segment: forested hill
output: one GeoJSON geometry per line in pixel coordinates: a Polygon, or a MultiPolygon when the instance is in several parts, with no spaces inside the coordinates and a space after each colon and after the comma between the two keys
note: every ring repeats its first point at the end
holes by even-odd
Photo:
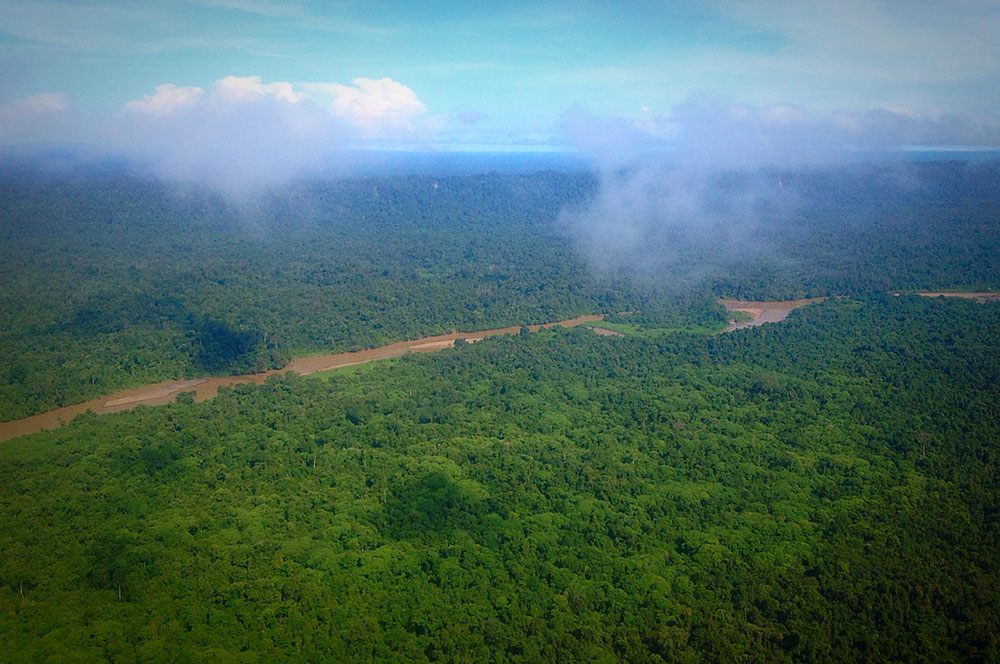
{"type": "Polygon", "coordinates": [[[506,337],[321,378],[290,376],[220,394],[215,400],[78,419],[67,427],[0,445],[0,635],[6,661],[362,662],[367,661],[598,662],[994,662],[1000,659],[1000,521],[997,517],[1000,383],[1000,306],[953,300],[877,296],[832,300],[795,311],[785,323],[711,337],[600,337],[582,328],[506,337]]]}
{"type": "MultiPolygon", "coordinates": [[[[10,177],[0,182],[0,363],[0,420],[13,419],[126,388],[168,379],[282,367],[294,355],[364,348],[454,329],[472,330],[557,320],[582,314],[642,310],[644,323],[671,328],[720,325],[724,318],[714,296],[772,299],[918,288],[1000,288],[1000,166],[940,163],[900,167],[860,166],[803,173],[720,174],[705,184],[709,207],[739,212],[751,190],[763,201],[784,201],[778,206],[759,205],[749,244],[767,251],[739,253],[655,218],[640,244],[645,256],[608,273],[594,268],[572,216],[605,192],[595,175],[557,173],[374,177],[300,183],[235,205],[199,188],[182,188],[118,174],[100,178],[10,177]],[[682,251],[684,266],[656,259],[682,251]]],[[[614,226],[622,220],[610,214],[598,221],[614,226]]]]}

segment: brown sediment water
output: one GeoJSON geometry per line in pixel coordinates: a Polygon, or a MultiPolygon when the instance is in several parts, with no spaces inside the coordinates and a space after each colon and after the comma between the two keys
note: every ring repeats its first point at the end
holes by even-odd
{"type": "Polygon", "coordinates": [[[927,297],[947,297],[969,299],[982,303],[991,302],[1000,302],[1000,292],[927,292],[918,292],[915,294],[927,297]]]}
{"type": "Polygon", "coordinates": [[[733,321],[724,332],[731,332],[735,330],[758,326],[766,323],[779,322],[785,319],[792,310],[817,302],[825,301],[827,297],[818,297],[794,300],[763,302],[721,299],[717,301],[724,306],[727,311],[739,311],[747,313],[754,317],[750,320],[740,321],[733,321]]]}
{"type": "MultiPolygon", "coordinates": [[[[456,332],[395,343],[373,349],[297,358],[284,368],[256,374],[167,381],[120,392],[17,420],[0,422],[0,442],[39,431],[58,428],[86,411],[102,414],[130,410],[139,405],[162,405],[173,401],[179,393],[193,390],[195,400],[200,401],[214,397],[220,387],[229,387],[243,383],[261,384],[270,376],[290,371],[304,375],[404,355],[410,352],[432,352],[453,346],[456,339],[474,342],[492,336],[519,333],[521,326],[503,328],[467,333],[456,332]]],[[[724,333],[784,320],[792,310],[829,298],[819,297],[793,300],[764,302],[724,299],[717,300],[729,311],[743,311],[754,317],[750,320],[731,323],[724,333]]],[[[927,297],[953,297],[971,299],[978,302],[1000,302],[1000,292],[925,292],[915,293],[927,297]]],[[[604,314],[594,314],[547,324],[526,326],[532,331],[556,326],[569,327],[604,320],[604,314]]],[[[597,334],[614,335],[622,333],[605,328],[592,327],[597,334]]]]}
{"type": "MultiPolygon", "coordinates": [[[[88,411],[104,414],[130,410],[140,405],[161,405],[174,401],[179,393],[193,390],[195,402],[215,397],[220,387],[229,387],[245,383],[261,384],[270,376],[290,371],[304,375],[388,358],[399,357],[411,352],[432,352],[452,347],[457,339],[473,342],[490,337],[521,332],[521,325],[502,328],[472,332],[456,332],[395,343],[371,349],[313,356],[293,359],[285,368],[255,374],[166,381],[124,391],[17,420],[0,423],[0,441],[5,441],[19,436],[60,427],[69,422],[75,417],[88,411]]],[[[605,314],[593,314],[551,323],[525,326],[531,331],[558,326],[569,327],[601,321],[605,314]]]]}
{"type": "MultiPolygon", "coordinates": [[[[742,311],[754,316],[751,320],[730,323],[725,332],[757,326],[771,322],[778,322],[785,319],[792,310],[813,303],[822,301],[829,298],[823,297],[782,301],[761,302],[738,300],[717,300],[729,311],[742,311]]],[[[919,291],[914,294],[926,297],[945,297],[971,299],[979,303],[1000,302],[1000,292],[941,292],[919,291]]],[[[900,295],[900,292],[894,292],[893,295],[900,295]]]]}

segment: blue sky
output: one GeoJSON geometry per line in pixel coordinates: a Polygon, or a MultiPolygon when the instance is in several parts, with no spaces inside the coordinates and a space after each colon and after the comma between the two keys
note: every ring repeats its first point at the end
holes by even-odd
{"type": "Polygon", "coordinates": [[[858,143],[999,145],[1000,129],[996,107],[1000,92],[1000,4],[993,0],[943,3],[925,0],[813,2],[799,0],[678,2],[417,2],[284,2],[277,0],[151,0],[119,1],[0,0],[0,142],[89,141],[137,149],[145,142],[167,144],[193,124],[205,127],[196,140],[211,141],[214,129],[237,127],[221,143],[239,140],[239,127],[260,137],[278,132],[322,150],[346,146],[508,149],[560,147],[582,143],[585,149],[603,149],[593,134],[604,133],[634,142],[675,142],[714,132],[702,118],[721,118],[731,132],[743,135],[742,121],[766,133],[794,125],[798,136],[827,133],[843,143],[858,143]]]}

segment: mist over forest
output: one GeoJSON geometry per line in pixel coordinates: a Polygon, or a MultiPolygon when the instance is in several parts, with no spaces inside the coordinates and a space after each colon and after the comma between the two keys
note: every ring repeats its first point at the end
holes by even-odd
{"type": "Polygon", "coordinates": [[[560,320],[581,313],[637,312],[682,323],[723,321],[716,297],[764,300],[938,288],[990,289],[998,283],[996,221],[998,168],[992,163],[926,162],[848,165],[793,171],[772,168],[697,173],[665,166],[594,175],[586,172],[496,172],[474,175],[379,175],[295,182],[237,203],[212,189],[169,183],[114,169],[97,175],[12,175],[4,188],[2,238],[6,348],[16,349],[4,374],[5,412],[13,418],[155,380],[220,372],[240,373],[282,367],[292,356],[310,352],[352,350],[454,329],[471,330],[560,320]]]}
{"type": "Polygon", "coordinates": [[[664,165],[602,172],[511,169],[469,173],[379,174],[294,181],[238,203],[215,189],[158,180],[125,168],[8,174],[2,188],[3,420],[162,380],[280,368],[296,355],[371,347],[439,332],[530,324],[598,312],[627,336],[598,336],[586,329],[526,333],[313,377],[288,376],[226,390],[203,404],[183,395],[174,403],[113,415],[82,415],[63,428],[3,442],[0,631],[18,662],[64,653],[85,660],[203,660],[592,661],[868,661],[872,659],[988,661],[997,655],[997,390],[997,305],[889,293],[922,290],[995,290],[1000,284],[997,164],[947,161],[693,172],[664,165]],[[720,335],[729,317],[715,298],[787,299],[846,295],[801,309],[784,322],[720,335]]]}
{"type": "Polygon", "coordinates": [[[0,183],[0,420],[11,421],[149,384],[283,369],[293,357],[365,349],[428,335],[537,324],[602,313],[602,337],[587,327],[530,332],[306,376],[276,374],[260,385],[236,385],[201,403],[183,390],[172,403],[110,415],[83,414],[59,428],[0,442],[0,635],[16,663],[63,655],[85,661],[262,661],[940,661],[991,661],[1000,653],[996,448],[1000,376],[997,303],[911,295],[918,291],[1000,290],[1000,163],[986,159],[840,159],[797,165],[765,159],[736,166],[680,163],[675,156],[638,151],[601,164],[584,155],[364,155],[344,173],[320,172],[245,189],[166,176],[135,161],[65,149],[12,157],[0,183]],[[734,331],[719,298],[765,301],[824,297],[781,322],[734,331]]]}
{"type": "Polygon", "coordinates": [[[68,662],[745,663],[1000,662],[1000,7],[996,0],[704,3],[657,0],[475,3],[315,2],[308,0],[3,0],[0,4],[0,660],[5,663],[68,662]]]}

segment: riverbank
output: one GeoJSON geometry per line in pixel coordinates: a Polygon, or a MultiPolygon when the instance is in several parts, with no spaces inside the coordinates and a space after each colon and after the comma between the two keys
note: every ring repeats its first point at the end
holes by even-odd
{"type": "Polygon", "coordinates": [[[759,302],[755,301],[721,299],[717,301],[729,311],[738,311],[746,313],[753,317],[749,320],[738,321],[733,318],[725,332],[729,332],[784,320],[792,310],[811,304],[824,301],[827,297],[812,298],[782,301],[759,302]]]}
{"type": "MultiPolygon", "coordinates": [[[[166,381],[107,395],[85,402],[64,407],[25,418],[0,423],[0,442],[31,433],[59,428],[77,416],[88,411],[103,414],[132,410],[140,405],[156,406],[173,402],[181,392],[193,392],[195,401],[202,401],[216,396],[220,387],[229,387],[246,383],[261,384],[270,376],[290,371],[303,375],[400,356],[413,352],[432,352],[452,347],[458,338],[468,342],[475,342],[489,337],[520,333],[521,326],[508,327],[466,333],[458,332],[399,342],[372,349],[296,358],[283,368],[255,374],[208,377],[195,379],[166,381]]],[[[555,322],[525,326],[532,332],[557,326],[570,327],[602,321],[605,314],[593,314],[555,322]]]]}
{"type": "MultiPolygon", "coordinates": [[[[24,435],[58,428],[87,411],[102,414],[131,410],[140,405],[156,406],[173,402],[181,392],[193,392],[195,401],[202,401],[216,396],[219,388],[248,383],[261,384],[270,376],[290,371],[304,375],[401,356],[413,352],[433,352],[452,347],[458,338],[471,343],[494,336],[520,333],[520,325],[466,333],[458,332],[399,342],[372,349],[296,358],[282,369],[253,374],[166,381],[119,392],[21,419],[0,423],[0,442],[24,435]]],[[[792,310],[829,299],[825,297],[766,302],[725,299],[717,300],[729,311],[740,311],[753,316],[750,320],[739,321],[733,320],[723,332],[730,332],[785,320],[792,310]]],[[[915,293],[927,297],[954,297],[970,299],[979,302],[1000,302],[1000,292],[931,292],[915,293]]],[[[525,326],[532,332],[557,326],[571,327],[603,321],[605,314],[593,314],[555,322],[525,326]]],[[[620,330],[590,326],[597,334],[616,336],[624,335],[620,330]]]]}
{"type": "MultiPolygon", "coordinates": [[[[967,299],[971,299],[979,303],[996,302],[1000,302],[1000,292],[951,292],[947,291],[933,292],[916,292],[915,294],[926,297],[943,297],[967,299]]],[[[898,296],[901,293],[893,293],[898,296]]]]}

